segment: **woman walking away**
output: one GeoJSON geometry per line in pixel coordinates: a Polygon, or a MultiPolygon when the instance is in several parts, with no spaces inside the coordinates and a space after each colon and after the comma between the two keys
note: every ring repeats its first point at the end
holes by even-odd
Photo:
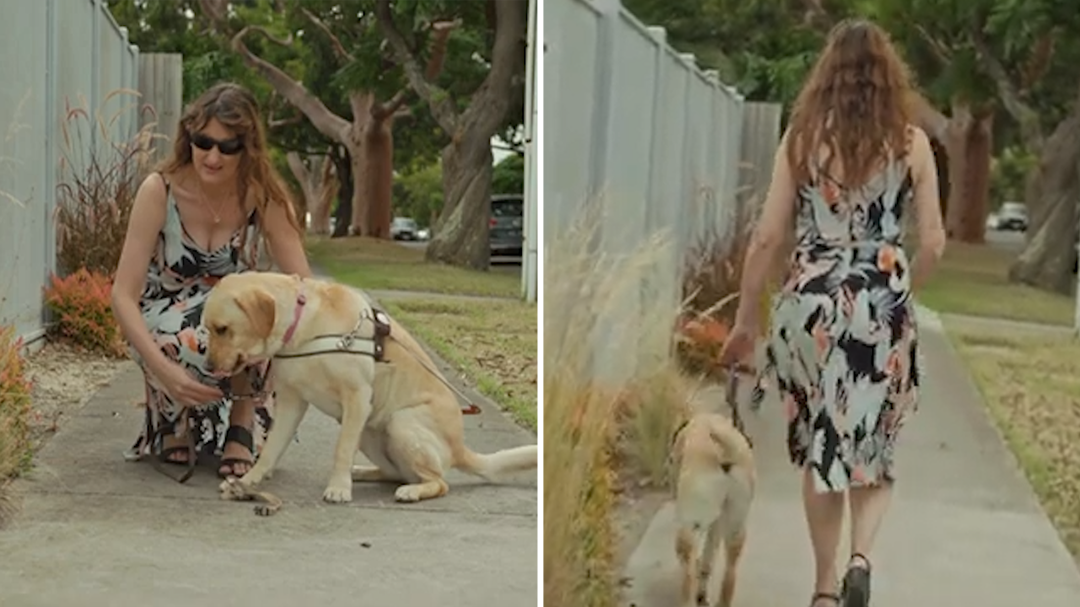
{"type": "Polygon", "coordinates": [[[871,547],[892,497],[894,444],[907,415],[916,410],[921,373],[912,293],[927,279],[945,247],[935,162],[926,133],[912,125],[907,103],[913,97],[906,68],[883,31],[870,22],[855,19],[835,26],[797,101],[777,154],[770,189],[745,262],[737,320],[721,357],[725,365],[752,356],[758,327],[757,305],[776,255],[793,230],[796,242],[786,279],[774,304],[759,383],[776,386],[788,419],[788,451],[791,462],[803,470],[803,502],[817,570],[811,607],[866,607],[870,600],[871,547]],[[846,492],[852,513],[850,556],[841,582],[836,565],[846,492]],[[907,215],[915,212],[919,245],[912,265],[901,246],[907,215]]]}

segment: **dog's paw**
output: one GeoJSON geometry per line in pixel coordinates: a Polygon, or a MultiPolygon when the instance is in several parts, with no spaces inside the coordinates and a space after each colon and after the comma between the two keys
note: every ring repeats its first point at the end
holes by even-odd
{"type": "Polygon", "coordinates": [[[323,501],[330,503],[346,503],[352,501],[352,489],[351,485],[339,486],[331,485],[327,487],[323,494],[323,501]]]}
{"type": "Polygon", "coordinates": [[[395,492],[395,499],[399,502],[416,502],[420,501],[422,497],[421,492],[421,488],[417,485],[402,485],[395,492]]]}
{"type": "Polygon", "coordinates": [[[219,486],[220,496],[222,500],[240,501],[244,501],[252,499],[248,493],[247,489],[237,477],[229,477],[223,481],[219,486]]]}

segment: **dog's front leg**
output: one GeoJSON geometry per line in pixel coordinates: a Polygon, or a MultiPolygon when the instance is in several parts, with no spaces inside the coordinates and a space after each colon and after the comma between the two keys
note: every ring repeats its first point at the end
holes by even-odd
{"type": "Polygon", "coordinates": [[[373,390],[370,384],[365,383],[361,388],[344,396],[342,404],[342,415],[339,435],[335,450],[333,467],[326,490],[323,495],[324,501],[335,503],[348,502],[352,500],[352,469],[355,453],[359,448],[361,435],[372,409],[373,390]]]}
{"type": "MultiPolygon", "coordinates": [[[[238,482],[250,488],[259,484],[274,470],[295,434],[309,406],[298,394],[292,391],[279,389],[275,394],[274,419],[259,457],[255,464],[238,482]]],[[[221,485],[221,490],[226,491],[227,481],[221,485]]]]}

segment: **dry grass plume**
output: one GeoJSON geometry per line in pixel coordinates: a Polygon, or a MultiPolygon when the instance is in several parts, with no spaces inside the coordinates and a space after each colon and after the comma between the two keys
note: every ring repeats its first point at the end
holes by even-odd
{"type": "Polygon", "coordinates": [[[686,410],[683,378],[671,355],[672,333],[678,313],[678,289],[669,246],[662,238],[649,238],[627,253],[615,255],[597,250],[599,212],[586,212],[571,228],[558,232],[545,247],[544,321],[544,587],[545,605],[552,607],[612,607],[618,603],[616,560],[617,530],[614,519],[620,475],[632,469],[648,477],[662,478],[667,442],[686,410]]]}

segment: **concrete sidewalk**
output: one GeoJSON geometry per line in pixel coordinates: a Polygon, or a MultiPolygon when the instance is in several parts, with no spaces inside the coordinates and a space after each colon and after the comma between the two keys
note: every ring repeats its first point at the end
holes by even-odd
{"type": "MultiPolygon", "coordinates": [[[[932,314],[921,314],[925,362],[928,376],[920,411],[910,420],[899,445],[896,498],[883,526],[874,554],[873,607],[946,606],[1015,607],[1028,604],[1043,607],[1074,607],[1080,604],[1080,574],[1010,454],[986,416],[977,391],[932,314]]],[[[801,507],[800,479],[786,459],[785,432],[777,404],[766,402],[760,416],[748,415],[747,425],[757,445],[760,485],[751,518],[750,537],[741,567],[735,602],[736,607],[808,606],[813,584],[812,554],[801,507]]],[[[676,604],[678,567],[673,550],[674,524],[670,502],[659,511],[629,561],[626,574],[631,579],[624,604],[639,607],[666,606],[676,604]]],[[[719,575],[712,576],[710,598],[718,591],[719,575]]],[[[839,560],[846,561],[846,528],[839,560]]],[[[716,394],[712,401],[723,408],[723,394],[716,394]]]]}
{"type": "MultiPolygon", "coordinates": [[[[338,424],[312,408],[300,428],[299,443],[292,443],[275,475],[264,486],[284,500],[284,508],[270,519],[253,515],[251,503],[220,501],[214,468],[202,468],[183,486],[154,471],[149,462],[128,463],[120,455],[134,442],[143,414],[134,404],[141,398],[141,375],[132,365],[69,419],[36,457],[34,473],[18,485],[24,496],[24,511],[0,537],[0,605],[7,607],[97,607],[223,605],[271,607],[385,605],[486,607],[495,604],[513,607],[534,607],[538,590],[536,473],[524,474],[495,486],[454,471],[447,476],[452,490],[445,498],[408,505],[395,503],[392,484],[356,484],[352,504],[331,506],[320,502],[338,424]]],[[[535,436],[512,423],[497,407],[472,390],[465,391],[484,411],[465,418],[467,443],[480,453],[537,441],[535,436]]],[[[445,374],[456,377],[439,361],[445,374]]]]}

